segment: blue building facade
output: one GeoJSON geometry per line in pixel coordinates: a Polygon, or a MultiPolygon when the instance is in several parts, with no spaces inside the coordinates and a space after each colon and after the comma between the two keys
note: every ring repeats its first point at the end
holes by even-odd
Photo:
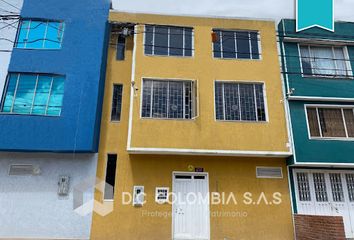
{"type": "Polygon", "coordinates": [[[348,238],[354,238],[354,213],[353,209],[354,195],[354,107],[354,23],[346,22],[336,22],[334,32],[313,28],[304,31],[296,32],[295,20],[282,20],[278,26],[280,51],[282,56],[282,67],[285,90],[285,99],[292,138],[293,156],[288,161],[292,191],[294,214],[302,214],[328,216],[342,216],[345,227],[345,233],[348,238]]]}
{"type": "Polygon", "coordinates": [[[3,93],[0,118],[0,127],[5,137],[0,138],[0,151],[70,152],[97,152],[99,135],[101,110],[105,70],[108,24],[109,0],[71,1],[26,0],[23,6],[19,28],[10,63],[8,77],[3,93]]]}
{"type": "Polygon", "coordinates": [[[88,0],[82,1],[60,0],[24,0],[20,20],[6,79],[0,79],[0,85],[3,85],[0,109],[0,129],[3,134],[0,140],[0,180],[1,184],[0,199],[0,239],[89,239],[92,219],[92,210],[94,195],[94,186],[88,185],[96,176],[98,146],[107,54],[109,25],[108,20],[110,0],[88,0]],[[83,201],[83,205],[74,209],[76,201],[83,201]],[[75,190],[83,195],[75,201],[75,190]]]}

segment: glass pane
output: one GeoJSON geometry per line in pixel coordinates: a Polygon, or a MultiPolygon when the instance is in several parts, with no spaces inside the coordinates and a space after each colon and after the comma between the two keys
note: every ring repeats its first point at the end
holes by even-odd
{"type": "Polygon", "coordinates": [[[64,32],[65,24],[61,22],[49,22],[48,26],[46,39],[45,44],[45,48],[50,49],[57,49],[61,48],[61,44],[64,32]]]}
{"type": "Polygon", "coordinates": [[[325,177],[324,173],[313,173],[314,182],[315,194],[317,203],[318,202],[327,202],[328,200],[327,190],[326,188],[325,177]]]}
{"type": "Polygon", "coordinates": [[[34,48],[36,49],[43,48],[43,44],[45,36],[46,27],[47,23],[42,21],[31,21],[30,29],[28,37],[28,42],[27,40],[26,48],[34,48]]]}
{"type": "Polygon", "coordinates": [[[349,75],[347,71],[347,67],[346,67],[347,62],[344,55],[344,49],[342,48],[334,48],[335,59],[337,71],[337,76],[345,76],[349,75]]]}
{"type": "Polygon", "coordinates": [[[257,113],[258,121],[266,121],[265,103],[264,101],[263,84],[255,84],[256,99],[257,107],[257,113]]]}
{"type": "Polygon", "coordinates": [[[342,183],[341,178],[341,174],[337,173],[331,173],[329,174],[330,178],[332,193],[333,201],[336,202],[343,202],[344,200],[344,196],[342,183]]]}
{"type": "Polygon", "coordinates": [[[183,35],[184,33],[183,28],[174,27],[170,27],[170,55],[173,56],[183,56],[183,35]]]}
{"type": "Polygon", "coordinates": [[[238,88],[239,84],[233,83],[224,83],[224,87],[225,115],[225,120],[240,120],[240,108],[239,99],[238,88]]]}
{"type": "Polygon", "coordinates": [[[178,82],[174,81],[176,82],[170,82],[169,85],[169,104],[168,108],[169,108],[168,118],[183,118],[183,102],[184,98],[183,93],[183,88],[184,82],[178,82]]]}
{"type": "Polygon", "coordinates": [[[345,118],[346,125],[347,129],[348,137],[354,137],[354,116],[353,109],[343,109],[344,114],[345,118]]]}
{"type": "Polygon", "coordinates": [[[185,51],[184,56],[192,56],[193,48],[192,50],[193,46],[193,29],[191,28],[184,28],[185,32],[185,51]]]}
{"type": "Polygon", "coordinates": [[[151,114],[151,107],[152,93],[151,95],[152,87],[152,81],[150,80],[143,80],[143,91],[142,108],[142,117],[152,117],[151,114]]]}
{"type": "Polygon", "coordinates": [[[308,121],[310,132],[310,136],[313,137],[319,137],[321,136],[319,127],[318,122],[317,113],[316,108],[307,108],[307,113],[308,121]]]}
{"type": "Polygon", "coordinates": [[[15,93],[18,76],[18,74],[10,74],[8,80],[6,92],[5,99],[2,108],[2,112],[11,112],[12,107],[15,93]]]}
{"type": "Polygon", "coordinates": [[[326,47],[310,47],[313,57],[313,69],[315,74],[322,75],[335,75],[336,73],[335,68],[335,64],[334,62],[332,48],[326,47]]]}
{"type": "Polygon", "coordinates": [[[354,202],[354,174],[346,174],[346,178],[348,193],[350,202],[354,202]]]}
{"type": "Polygon", "coordinates": [[[21,23],[19,32],[18,33],[18,37],[16,47],[19,48],[24,48],[25,46],[25,42],[27,39],[28,30],[29,26],[29,20],[23,20],[21,23]]]}
{"type": "Polygon", "coordinates": [[[117,40],[117,44],[116,59],[119,60],[124,60],[125,56],[125,47],[126,41],[125,37],[124,37],[121,35],[119,35],[117,40]]]}
{"type": "Polygon", "coordinates": [[[327,108],[329,109],[319,108],[318,110],[319,114],[319,118],[321,127],[322,135],[324,137],[346,137],[344,125],[342,115],[341,109],[335,109],[327,108]]]}
{"type": "Polygon", "coordinates": [[[249,59],[251,58],[250,53],[250,40],[249,33],[247,32],[238,32],[236,33],[237,45],[237,58],[244,59],[249,59]]]}
{"type": "Polygon", "coordinates": [[[302,70],[303,74],[307,75],[311,75],[313,74],[312,69],[311,60],[309,50],[307,46],[301,46],[300,48],[301,60],[302,66],[302,70]]]}
{"type": "Polygon", "coordinates": [[[258,59],[260,58],[259,47],[258,33],[254,32],[251,32],[250,35],[251,41],[252,55],[252,59],[258,59]]]}
{"type": "Polygon", "coordinates": [[[155,27],[155,31],[154,38],[155,36],[154,49],[154,54],[157,55],[168,55],[168,27],[156,26],[155,27]]]}
{"type": "Polygon", "coordinates": [[[32,113],[33,114],[45,115],[51,85],[52,80],[52,76],[40,75],[38,78],[38,82],[33,106],[32,113]]]}
{"type": "Polygon", "coordinates": [[[25,114],[29,114],[31,111],[32,104],[33,100],[35,87],[36,85],[37,75],[21,74],[20,77],[16,93],[16,96],[14,104],[13,111],[15,113],[25,114]]]}
{"type": "Polygon", "coordinates": [[[123,86],[121,85],[114,85],[113,88],[112,106],[111,116],[111,120],[114,121],[119,121],[121,116],[122,97],[122,92],[123,86]]]}
{"type": "Polygon", "coordinates": [[[230,31],[223,31],[222,34],[222,44],[223,58],[236,58],[236,52],[235,39],[234,32],[230,31]]]}
{"type": "Polygon", "coordinates": [[[60,115],[63,101],[64,89],[64,77],[60,76],[56,76],[54,77],[53,78],[52,88],[51,90],[49,102],[46,115],[54,116],[58,116],[60,115]]]}
{"type": "Polygon", "coordinates": [[[167,116],[167,102],[168,96],[167,98],[168,82],[166,81],[154,81],[153,86],[153,94],[152,113],[152,117],[157,118],[166,118],[167,116]]]}
{"type": "Polygon", "coordinates": [[[311,201],[311,197],[310,190],[308,174],[306,173],[297,173],[297,178],[298,190],[299,200],[302,201],[311,201]]]}
{"type": "Polygon", "coordinates": [[[215,105],[216,119],[219,120],[225,120],[224,117],[224,112],[223,108],[224,104],[223,97],[223,83],[219,82],[215,82],[215,105]]]}
{"type": "Polygon", "coordinates": [[[255,107],[255,100],[253,84],[239,84],[240,97],[241,113],[241,120],[251,121],[255,121],[256,120],[255,107]]]}
{"type": "Polygon", "coordinates": [[[145,54],[151,55],[152,54],[153,44],[153,31],[154,27],[152,26],[150,26],[146,25],[145,28],[145,54]]]}
{"type": "Polygon", "coordinates": [[[185,88],[184,99],[185,109],[184,118],[187,119],[191,119],[193,116],[194,118],[193,111],[196,111],[192,108],[194,107],[193,101],[196,101],[196,98],[194,98],[193,93],[195,93],[193,90],[193,82],[184,82],[184,90],[185,88]]]}
{"type": "Polygon", "coordinates": [[[221,43],[220,45],[221,32],[217,30],[214,30],[215,35],[216,33],[217,38],[215,42],[213,43],[213,47],[214,57],[216,58],[220,58],[221,56],[221,43]]]}

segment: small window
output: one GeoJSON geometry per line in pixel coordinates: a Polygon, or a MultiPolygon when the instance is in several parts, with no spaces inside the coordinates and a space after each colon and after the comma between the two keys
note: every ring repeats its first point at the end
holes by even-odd
{"type": "Polygon", "coordinates": [[[34,115],[60,116],[63,104],[64,86],[64,76],[56,75],[38,74],[10,73],[5,88],[4,95],[1,107],[1,112],[8,113],[34,115]]]}
{"type": "Polygon", "coordinates": [[[215,104],[216,112],[215,110],[217,120],[238,121],[249,121],[262,122],[266,121],[266,116],[264,95],[263,84],[258,84],[230,82],[215,82],[215,104]]]}
{"type": "Polygon", "coordinates": [[[318,107],[307,107],[307,117],[310,134],[311,138],[354,138],[354,108],[340,108],[318,107]]]}
{"type": "Polygon", "coordinates": [[[280,167],[256,167],[256,177],[259,178],[270,178],[279,179],[283,178],[282,168],[280,167]]]}
{"type": "Polygon", "coordinates": [[[144,79],[143,82],[142,109],[142,118],[180,119],[193,119],[196,115],[196,96],[195,83],[192,81],[184,81],[156,80],[144,79]]]}
{"type": "Polygon", "coordinates": [[[318,202],[326,202],[328,201],[327,188],[326,189],[325,174],[323,173],[313,173],[313,177],[314,185],[316,200],[318,202]]]}
{"type": "Polygon", "coordinates": [[[311,201],[311,195],[309,181],[308,173],[300,172],[299,172],[296,174],[297,178],[298,192],[300,202],[301,201],[311,201]]]}
{"type": "Polygon", "coordinates": [[[186,27],[163,26],[149,25],[145,25],[145,54],[148,55],[173,56],[178,56],[189,57],[193,55],[193,29],[186,27]]]}
{"type": "Polygon", "coordinates": [[[111,121],[120,121],[121,117],[122,99],[122,97],[123,85],[119,84],[114,84],[113,87],[112,107],[111,116],[111,121]]]}
{"type": "Polygon", "coordinates": [[[342,184],[341,175],[340,173],[331,173],[329,174],[330,180],[332,193],[333,201],[336,202],[344,202],[344,195],[343,188],[342,184]]]}
{"type": "Polygon", "coordinates": [[[346,56],[346,51],[345,47],[323,46],[317,46],[301,45],[300,48],[302,68],[302,74],[310,76],[333,77],[352,77],[349,65],[350,61],[346,56]]]}
{"type": "Polygon", "coordinates": [[[121,34],[119,34],[117,40],[117,46],[116,59],[121,61],[125,59],[125,52],[126,42],[126,38],[121,34]]]}
{"type": "Polygon", "coordinates": [[[168,200],[169,188],[165,187],[158,187],[156,188],[155,197],[155,201],[160,204],[166,203],[168,200]]]}
{"type": "Polygon", "coordinates": [[[114,195],[115,181],[116,173],[117,155],[115,154],[108,154],[107,158],[106,175],[105,179],[106,185],[105,183],[104,199],[107,200],[112,200],[114,199],[114,195]]]}
{"type": "Polygon", "coordinates": [[[65,29],[65,23],[60,21],[36,20],[29,20],[25,19],[21,21],[15,46],[16,48],[39,49],[60,49],[62,45],[64,31],[65,29]]]}
{"type": "Polygon", "coordinates": [[[213,33],[216,37],[216,38],[213,44],[213,52],[215,58],[238,59],[260,59],[259,36],[258,32],[254,31],[240,31],[224,30],[214,29],[213,33]]]}
{"type": "Polygon", "coordinates": [[[354,174],[350,173],[352,174],[347,173],[349,174],[345,174],[346,178],[347,186],[348,193],[350,202],[354,202],[354,174]]]}

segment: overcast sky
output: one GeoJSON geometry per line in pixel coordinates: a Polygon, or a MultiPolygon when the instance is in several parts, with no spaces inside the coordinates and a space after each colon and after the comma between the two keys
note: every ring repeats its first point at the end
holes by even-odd
{"type": "MultiPolygon", "coordinates": [[[[123,11],[172,14],[206,15],[217,16],[226,16],[237,17],[256,18],[280,20],[282,18],[295,18],[295,0],[112,0],[114,9],[123,11]]],[[[354,0],[334,0],[335,8],[335,20],[354,21],[354,0]]]]}

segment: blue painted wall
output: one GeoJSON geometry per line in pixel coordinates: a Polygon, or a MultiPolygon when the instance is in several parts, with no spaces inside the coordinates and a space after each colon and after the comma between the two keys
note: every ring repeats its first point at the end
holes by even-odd
{"type": "Polygon", "coordinates": [[[25,0],[21,14],[21,18],[29,18],[57,20],[65,21],[65,28],[64,37],[61,49],[55,50],[38,49],[34,50],[24,49],[14,49],[9,66],[9,72],[45,73],[65,75],[64,96],[61,117],[0,114],[0,130],[2,134],[0,141],[0,151],[37,151],[60,152],[97,152],[98,148],[99,134],[105,75],[108,33],[108,17],[110,4],[110,0],[87,0],[83,1],[61,0],[25,0]]]}
{"type": "MultiPolygon", "coordinates": [[[[315,28],[296,33],[294,20],[282,20],[278,26],[283,65],[284,79],[286,87],[286,92],[293,88],[294,90],[290,97],[317,97],[340,98],[354,98],[354,79],[334,79],[317,77],[302,77],[301,72],[298,46],[295,38],[318,39],[324,39],[354,41],[354,23],[344,22],[335,22],[335,33],[315,28]],[[292,37],[294,42],[283,42],[283,36],[288,37],[292,37]]],[[[305,104],[339,105],[354,105],[354,102],[341,102],[337,100],[322,102],[324,101],[309,101],[289,100],[290,119],[291,123],[295,149],[294,150],[294,156],[288,159],[288,164],[293,165],[296,159],[296,163],[324,163],[331,167],[331,163],[354,163],[354,141],[336,140],[319,140],[309,139],[308,129],[306,120],[305,109],[305,104]]],[[[354,46],[347,46],[352,68],[354,69],[354,46]]]]}

